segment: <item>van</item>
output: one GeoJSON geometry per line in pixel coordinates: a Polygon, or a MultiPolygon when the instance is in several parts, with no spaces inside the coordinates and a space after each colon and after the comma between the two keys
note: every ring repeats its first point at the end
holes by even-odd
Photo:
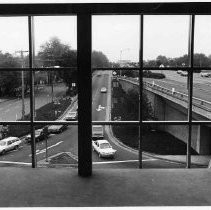
{"type": "Polygon", "coordinates": [[[99,125],[95,125],[93,126],[92,127],[92,138],[95,139],[103,138],[104,136],[103,130],[103,126],[99,125]]]}

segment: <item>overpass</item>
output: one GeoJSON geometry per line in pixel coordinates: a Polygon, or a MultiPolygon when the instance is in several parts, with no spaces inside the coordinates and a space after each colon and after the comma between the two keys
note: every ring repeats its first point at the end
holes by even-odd
{"type": "MultiPolygon", "coordinates": [[[[154,81],[152,82],[143,81],[143,90],[152,106],[153,114],[154,118],[161,121],[186,121],[188,118],[188,95],[180,92],[175,91],[175,89],[168,89],[158,85],[154,81]]],[[[211,136],[211,127],[203,125],[192,125],[192,148],[196,150],[199,154],[204,155],[211,154],[211,141],[210,143],[211,136]]],[[[211,119],[211,103],[207,101],[197,98],[193,97],[193,120],[198,120],[205,121],[211,119]]],[[[156,128],[166,131],[182,141],[187,142],[188,134],[188,127],[184,125],[160,125],[156,128]]],[[[133,89],[139,91],[139,82],[134,78],[121,78],[117,78],[122,87],[126,91],[133,89]]]]}

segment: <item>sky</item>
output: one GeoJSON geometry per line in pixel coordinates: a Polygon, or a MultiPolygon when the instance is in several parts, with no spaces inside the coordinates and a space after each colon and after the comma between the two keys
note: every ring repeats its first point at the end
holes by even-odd
{"type": "MultiPolygon", "coordinates": [[[[111,61],[125,60],[138,61],[139,47],[139,38],[140,34],[139,30],[140,18],[138,15],[131,16],[131,15],[126,16],[120,15],[116,16],[110,15],[112,16],[92,16],[92,50],[102,51],[108,58],[111,61]]],[[[155,59],[159,54],[171,58],[182,56],[188,52],[188,36],[189,16],[144,16],[144,60],[155,59]]],[[[65,44],[69,44],[73,49],[77,49],[77,20],[76,16],[60,16],[48,17],[35,17],[35,49],[37,53],[42,45],[51,38],[56,36],[65,44]]],[[[0,30],[0,50],[3,52],[8,52],[13,54],[17,51],[24,50],[28,50],[28,40],[27,17],[0,17],[0,27],[5,30],[0,30]]],[[[207,55],[211,55],[211,16],[196,16],[195,35],[195,52],[199,53],[203,53],[207,55]]]]}

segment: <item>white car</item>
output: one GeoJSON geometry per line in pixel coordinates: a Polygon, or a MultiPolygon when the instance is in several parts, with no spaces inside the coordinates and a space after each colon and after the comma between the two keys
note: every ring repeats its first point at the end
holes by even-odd
{"type": "Polygon", "coordinates": [[[97,141],[92,141],[93,152],[94,151],[96,151],[98,153],[99,157],[114,157],[114,156],[116,152],[116,149],[115,151],[107,140],[95,140],[97,141]]]}
{"type": "Polygon", "coordinates": [[[184,77],[188,76],[188,72],[187,71],[183,71],[179,74],[182,76],[186,76],[184,77]]]}
{"type": "Polygon", "coordinates": [[[106,87],[102,87],[101,89],[101,93],[106,93],[107,91],[106,87]]]}
{"type": "Polygon", "coordinates": [[[0,140],[0,152],[1,154],[5,154],[7,151],[15,149],[18,149],[20,145],[23,142],[17,137],[10,137],[0,140]]]}

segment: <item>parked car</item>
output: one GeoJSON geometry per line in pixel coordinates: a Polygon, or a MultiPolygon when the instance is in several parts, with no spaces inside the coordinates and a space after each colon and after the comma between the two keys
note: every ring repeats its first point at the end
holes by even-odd
{"type": "MultiPolygon", "coordinates": [[[[47,129],[46,133],[44,129],[37,129],[39,130],[35,130],[35,141],[37,142],[45,139],[48,138],[48,131],[47,129]]],[[[27,135],[25,138],[26,142],[30,143],[31,141],[31,134],[27,135]]]]}
{"type": "Polygon", "coordinates": [[[65,118],[66,121],[72,121],[77,120],[78,115],[77,112],[68,112],[65,118]]]}
{"type": "Polygon", "coordinates": [[[51,125],[53,126],[49,126],[48,129],[48,133],[51,134],[57,134],[63,132],[67,127],[67,125],[51,125]]]}
{"type": "Polygon", "coordinates": [[[102,87],[101,89],[101,93],[106,93],[107,91],[106,87],[102,87]]]}
{"type": "Polygon", "coordinates": [[[92,141],[93,152],[94,151],[96,151],[98,153],[99,157],[111,157],[113,158],[116,152],[116,149],[115,151],[107,140],[95,140],[97,141],[92,141]]]}
{"type": "Polygon", "coordinates": [[[1,154],[5,154],[6,152],[14,149],[18,149],[20,145],[23,142],[17,137],[8,137],[6,138],[5,138],[1,140],[0,141],[0,152],[1,154]]]}

